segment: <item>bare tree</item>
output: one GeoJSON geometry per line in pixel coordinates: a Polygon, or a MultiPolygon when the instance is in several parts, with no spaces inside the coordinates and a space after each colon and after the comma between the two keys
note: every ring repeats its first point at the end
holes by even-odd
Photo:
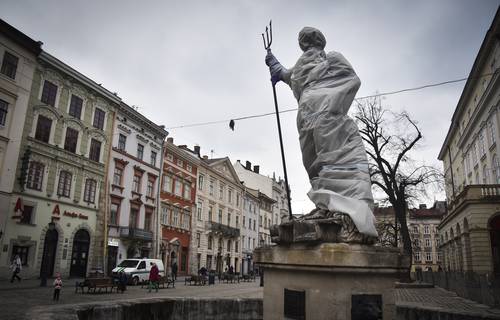
{"type": "MultiPolygon", "coordinates": [[[[357,110],[355,115],[361,135],[366,147],[370,165],[370,174],[372,185],[381,190],[385,195],[388,202],[394,207],[396,223],[392,225],[393,235],[391,241],[397,245],[397,239],[401,237],[405,253],[413,257],[412,243],[407,224],[407,212],[409,204],[424,195],[428,184],[439,181],[441,175],[438,170],[430,166],[416,163],[411,157],[411,151],[417,147],[422,138],[422,134],[416,123],[406,112],[394,113],[389,112],[382,107],[380,97],[358,101],[357,110]]],[[[389,226],[385,226],[386,229],[391,230],[389,226]]]]}

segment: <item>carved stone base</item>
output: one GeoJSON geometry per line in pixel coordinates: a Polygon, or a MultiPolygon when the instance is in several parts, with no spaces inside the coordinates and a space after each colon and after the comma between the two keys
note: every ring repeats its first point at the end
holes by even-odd
{"type": "Polygon", "coordinates": [[[337,242],[363,244],[374,244],[377,239],[360,233],[349,216],[345,214],[339,213],[329,212],[325,210],[315,209],[309,214],[298,219],[294,219],[290,221],[286,221],[279,225],[275,225],[271,226],[270,231],[271,238],[274,243],[283,244],[287,244],[305,242],[319,242],[335,243],[337,242]]]}

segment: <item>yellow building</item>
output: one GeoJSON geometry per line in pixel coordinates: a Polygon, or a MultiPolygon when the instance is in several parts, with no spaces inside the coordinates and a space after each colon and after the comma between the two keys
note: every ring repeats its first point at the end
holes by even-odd
{"type": "Polygon", "coordinates": [[[443,162],[445,175],[448,211],[439,225],[439,231],[444,261],[444,268],[449,271],[470,271],[478,273],[500,273],[500,180],[499,151],[498,147],[500,119],[499,110],[500,86],[499,74],[500,58],[500,11],[497,11],[495,18],[483,41],[452,118],[450,127],[438,157],[443,162]]]}

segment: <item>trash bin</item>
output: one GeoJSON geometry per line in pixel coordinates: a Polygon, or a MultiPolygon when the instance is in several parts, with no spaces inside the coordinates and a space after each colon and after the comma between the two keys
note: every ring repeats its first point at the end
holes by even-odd
{"type": "Polygon", "coordinates": [[[208,284],[210,285],[214,285],[215,283],[215,272],[210,272],[208,276],[208,284]]]}

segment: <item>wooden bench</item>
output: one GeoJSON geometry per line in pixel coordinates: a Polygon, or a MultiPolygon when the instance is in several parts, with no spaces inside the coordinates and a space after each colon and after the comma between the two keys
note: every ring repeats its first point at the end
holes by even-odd
{"type": "Polygon", "coordinates": [[[239,276],[236,274],[222,273],[219,277],[219,284],[222,280],[222,282],[226,281],[226,283],[232,282],[230,283],[236,282],[240,283],[239,279],[240,280],[239,276]]]}
{"type": "Polygon", "coordinates": [[[92,290],[95,294],[97,290],[101,293],[101,289],[105,289],[106,294],[108,292],[108,288],[110,288],[110,292],[113,292],[113,289],[118,290],[117,288],[117,284],[110,278],[88,278],[81,282],[76,282],[75,289],[75,293],[77,293],[79,288],[83,294],[84,292],[84,288],[87,287],[87,293],[90,293],[92,290]]]}
{"type": "Polygon", "coordinates": [[[187,285],[188,281],[191,286],[194,282],[194,285],[205,285],[207,281],[206,277],[204,277],[200,275],[191,275],[185,278],[185,285],[187,285]]]}
{"type": "MultiPolygon", "coordinates": [[[[165,283],[166,284],[168,289],[171,284],[173,289],[174,287],[175,289],[175,282],[172,277],[166,276],[160,276],[158,283],[159,287],[161,284],[162,288],[165,288],[165,283]]],[[[146,280],[141,282],[141,288],[146,287],[146,289],[149,285],[149,280],[146,280]]]]}

